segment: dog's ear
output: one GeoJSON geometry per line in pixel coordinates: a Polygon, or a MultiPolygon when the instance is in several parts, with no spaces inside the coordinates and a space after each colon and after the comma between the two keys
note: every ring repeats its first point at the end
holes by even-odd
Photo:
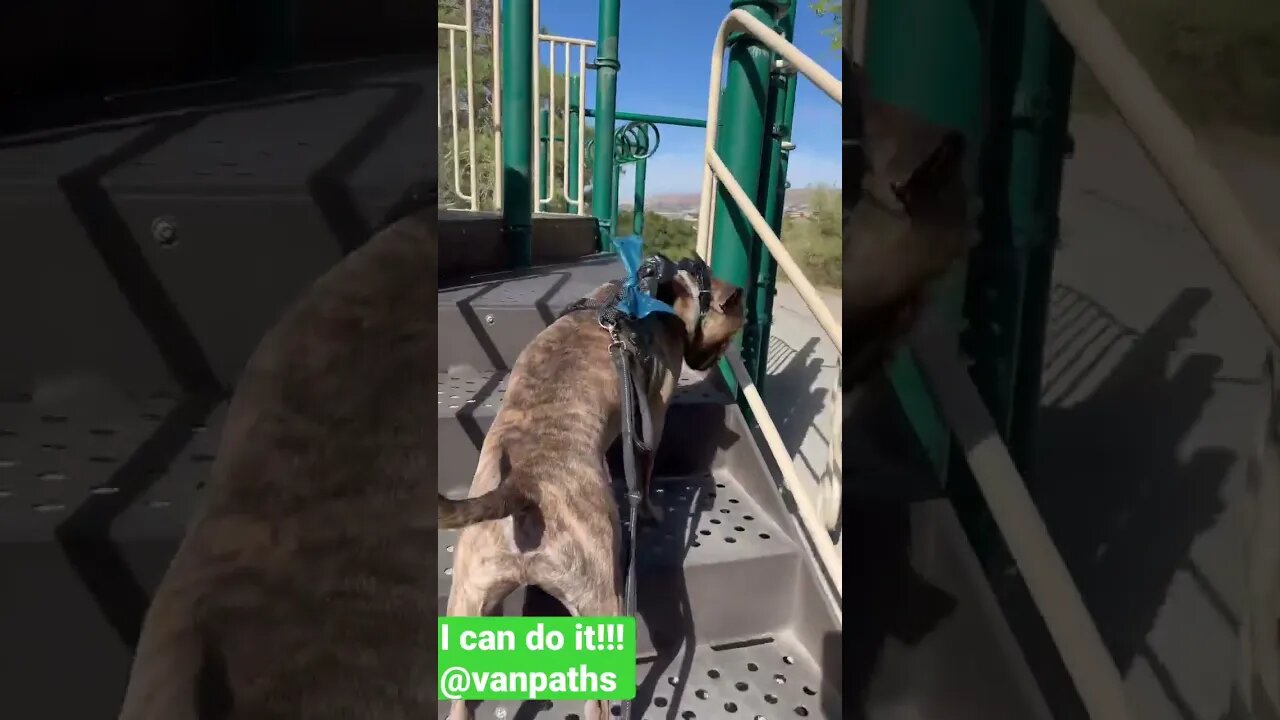
{"type": "Polygon", "coordinates": [[[905,182],[893,183],[893,191],[908,213],[912,213],[914,209],[945,193],[962,172],[965,146],[963,134],[953,131],[945,134],[927,157],[911,173],[905,182]]]}
{"type": "Polygon", "coordinates": [[[743,315],[743,289],[727,283],[712,279],[712,306],[723,314],[733,316],[743,315]]]}

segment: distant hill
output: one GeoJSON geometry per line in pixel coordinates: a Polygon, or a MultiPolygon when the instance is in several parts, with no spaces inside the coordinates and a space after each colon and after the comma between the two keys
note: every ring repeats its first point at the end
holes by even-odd
{"type": "MultiPolygon", "coordinates": [[[[652,212],[677,212],[696,209],[700,199],[699,193],[663,193],[647,195],[645,199],[645,210],[652,212]]],[[[811,197],[817,188],[806,187],[802,188],[792,188],[787,191],[786,204],[791,205],[807,205],[811,197]]],[[[633,204],[629,201],[621,201],[620,206],[627,209],[633,204]]],[[[837,192],[840,188],[834,188],[837,192]]]]}

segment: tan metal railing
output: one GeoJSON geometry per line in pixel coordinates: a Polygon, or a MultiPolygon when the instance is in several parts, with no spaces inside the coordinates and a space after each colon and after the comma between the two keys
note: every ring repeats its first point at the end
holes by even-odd
{"type": "MultiPolygon", "coordinates": [[[[589,66],[588,48],[595,48],[595,41],[536,32],[540,22],[540,0],[533,0],[534,38],[532,64],[533,79],[532,184],[531,192],[535,210],[540,213],[555,197],[557,186],[565,200],[576,205],[578,214],[588,214],[585,201],[586,167],[586,113],[579,111],[577,118],[577,183],[570,188],[569,158],[571,69],[575,67],[579,81],[577,107],[586,108],[586,72],[589,66]],[[545,90],[552,127],[548,129],[548,188],[541,187],[541,119],[539,111],[544,94],[541,77],[543,68],[548,69],[551,81],[545,90]],[[563,65],[563,77],[556,78],[558,64],[563,65]],[[547,64],[543,65],[544,47],[547,64]]],[[[492,0],[491,46],[492,68],[492,119],[493,151],[492,198],[478,188],[480,169],[477,165],[477,90],[474,61],[473,0],[464,0],[465,21],[461,23],[438,22],[438,33],[447,34],[448,61],[438,68],[437,136],[442,144],[449,143],[452,149],[446,172],[452,179],[453,192],[467,204],[468,210],[500,210],[503,187],[502,112],[501,0],[492,0]],[[465,110],[460,109],[459,94],[467,98],[465,110]]]]}
{"type": "Polygon", "coordinates": [[[1162,95],[1094,0],[1043,0],[1046,9],[1077,55],[1093,72],[1123,118],[1211,246],[1259,314],[1275,340],[1280,343],[1280,256],[1274,244],[1263,239],[1220,172],[1198,149],[1194,135],[1162,95]]]}
{"type": "MultiPolygon", "coordinates": [[[[772,229],[715,151],[726,37],[733,32],[746,31],[783,58],[835,101],[842,104],[842,83],[776,32],[743,10],[732,10],[722,23],[712,52],[705,147],[705,163],[697,235],[697,253],[709,264],[713,253],[711,228],[715,191],[718,184],[729,194],[820,324],[837,351],[842,357],[842,330],[815,287],[810,283],[772,229]]],[[[822,517],[829,514],[830,500],[815,500],[800,480],[788,451],[759,393],[739,356],[732,351],[727,355],[729,364],[758,423],[761,434],[773,456],[786,487],[795,499],[799,518],[838,597],[842,597],[842,562],[822,517]]],[[[834,483],[838,498],[839,477],[828,474],[828,482],[834,483]]],[[[831,411],[837,416],[841,415],[837,402],[831,411]]],[[[829,489],[822,496],[830,497],[829,489]]]]}
{"type": "MultiPolygon", "coordinates": [[[[1261,236],[1221,174],[1199,150],[1193,133],[1172,109],[1100,8],[1091,0],[1042,0],[1047,11],[1083,63],[1088,66],[1230,274],[1254,306],[1275,340],[1280,340],[1280,254],[1261,236]]],[[[969,464],[1086,707],[1092,718],[1133,718],[1120,675],[1093,625],[1064,565],[1059,558],[1018,473],[998,439],[973,437],[967,444],[969,464]]],[[[971,384],[954,359],[947,358],[937,367],[925,369],[953,428],[986,412],[971,384]]]]}
{"type": "MultiPolygon", "coordinates": [[[[562,196],[572,205],[576,205],[576,215],[586,215],[585,192],[586,91],[587,49],[596,47],[595,41],[538,33],[535,45],[533,96],[541,103],[541,60],[543,43],[547,45],[548,90],[547,97],[550,126],[546,131],[549,138],[547,145],[548,187],[542,188],[540,167],[541,159],[541,113],[535,108],[533,129],[533,191],[535,200],[535,211],[542,212],[554,199],[558,178],[562,196]],[[569,158],[571,87],[572,68],[575,48],[577,60],[578,94],[576,105],[579,109],[577,116],[576,187],[570,188],[569,158]],[[564,73],[561,82],[556,83],[557,48],[562,49],[564,73]],[[557,142],[561,143],[560,164],[557,170],[557,142]],[[560,117],[555,116],[557,107],[562,111],[560,117]],[[557,84],[561,89],[557,95],[557,84]]],[[[534,0],[535,28],[538,24],[539,0],[534,0]]]]}
{"type": "Polygon", "coordinates": [[[465,0],[465,20],[464,24],[438,23],[438,32],[447,32],[449,57],[447,84],[441,76],[443,68],[438,67],[437,88],[438,93],[437,112],[437,139],[442,142],[445,129],[443,93],[447,92],[452,144],[452,172],[454,192],[462,199],[468,202],[471,210],[479,210],[479,196],[477,192],[475,129],[476,125],[473,52],[473,15],[470,0],[465,0]],[[466,114],[468,166],[468,190],[463,188],[462,151],[460,144],[456,48],[458,34],[463,35],[465,46],[465,70],[466,114]]]}

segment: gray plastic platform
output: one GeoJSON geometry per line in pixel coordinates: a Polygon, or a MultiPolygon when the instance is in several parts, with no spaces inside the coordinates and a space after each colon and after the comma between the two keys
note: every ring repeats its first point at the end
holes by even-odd
{"type": "Polygon", "coordinates": [[[307,68],[239,82],[135,93],[109,101],[114,117],[0,140],[0,715],[9,720],[113,717],[119,708],[142,616],[192,514],[215,451],[225,399],[250,352],[289,301],[409,201],[421,202],[436,141],[428,126],[429,59],[412,58],[307,68]]]}
{"type": "Polygon", "coordinates": [[[208,477],[225,404],[220,400],[160,393],[124,395],[106,385],[86,380],[77,384],[39,384],[30,396],[10,396],[0,401],[0,629],[4,649],[0,649],[0,695],[5,716],[20,720],[43,717],[74,718],[112,717],[120,704],[131,659],[131,648],[151,594],[167,566],[208,477]],[[68,679],[74,678],[75,692],[67,692],[68,679]]]}

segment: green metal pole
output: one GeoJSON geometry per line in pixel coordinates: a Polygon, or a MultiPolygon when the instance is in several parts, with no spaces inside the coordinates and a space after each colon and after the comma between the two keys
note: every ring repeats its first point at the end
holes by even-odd
{"type": "Polygon", "coordinates": [[[622,167],[622,163],[615,163],[613,168],[612,177],[612,185],[611,190],[612,194],[611,211],[611,220],[610,227],[616,229],[618,225],[619,207],[619,190],[622,167]]]}
{"type": "Polygon", "coordinates": [[[570,197],[566,198],[568,211],[575,214],[578,210],[578,203],[576,197],[579,174],[579,160],[578,149],[579,139],[578,120],[581,110],[578,105],[581,79],[578,75],[571,75],[569,82],[570,106],[568,122],[569,126],[566,148],[568,163],[568,183],[570,197]]]}
{"type": "MultiPolygon", "coordinates": [[[[747,33],[738,33],[729,38],[727,81],[720,104],[721,126],[718,133],[716,151],[749,198],[758,199],[760,194],[766,134],[766,120],[772,53],[747,33]]],[[[715,199],[712,262],[713,273],[723,280],[743,288],[748,299],[756,297],[749,256],[754,234],[746,218],[724,189],[720,188],[715,199]]],[[[755,368],[758,355],[766,350],[758,345],[759,308],[749,304],[747,318],[741,337],[743,361],[747,368],[755,368]]],[[[779,5],[768,0],[733,0],[730,7],[744,10],[768,26],[774,26],[779,5]]],[[[737,394],[737,383],[731,372],[722,365],[722,371],[732,391],[737,394]]]]}
{"type": "Polygon", "coordinates": [[[1040,383],[1054,251],[1058,238],[1058,208],[1064,155],[1067,147],[1067,125],[1074,55],[1038,0],[1001,4],[1001,13],[992,17],[991,116],[988,143],[990,150],[983,185],[983,242],[975,251],[966,311],[971,325],[963,340],[975,363],[971,374],[1025,479],[1031,480],[1032,436],[1040,401],[1040,383]]]}
{"type": "MultiPolygon", "coordinates": [[[[767,120],[770,130],[767,148],[768,161],[762,186],[760,204],[764,209],[762,214],[776,234],[781,237],[785,203],[787,166],[791,143],[791,131],[797,82],[794,74],[775,69],[771,76],[767,120]]],[[[777,262],[758,238],[751,247],[751,269],[755,287],[754,296],[751,300],[757,316],[755,346],[768,349],[778,270],[777,262]]],[[[756,353],[755,364],[748,368],[761,395],[766,394],[768,351],[756,353]]],[[[781,32],[789,41],[793,39],[797,3],[792,3],[786,15],[781,21],[781,32]]]]}
{"type": "MultiPolygon", "coordinates": [[[[549,130],[550,114],[546,108],[540,108],[539,113],[540,119],[539,140],[540,146],[539,165],[540,193],[545,193],[549,188],[549,149],[551,140],[549,130]]],[[[543,207],[540,198],[534,198],[534,212],[542,212],[548,209],[543,207]]],[[[554,192],[550,196],[554,199],[554,192]]]]}
{"type": "Polygon", "coordinates": [[[635,165],[635,180],[633,214],[633,234],[643,238],[644,218],[644,207],[647,158],[640,158],[635,165]]]}
{"type": "MultiPolygon", "coordinates": [[[[677,126],[696,127],[702,128],[706,127],[706,121],[702,119],[628,112],[616,111],[615,116],[615,121],[634,121],[677,126]]],[[[596,117],[595,110],[587,109],[587,117],[596,117]]]]}
{"type": "MultiPolygon", "coordinates": [[[[964,132],[969,149],[982,148],[984,82],[982,27],[987,0],[875,0],[868,7],[865,60],[870,92],[881,100],[898,105],[934,123],[964,132]]],[[[939,476],[955,475],[948,429],[938,413],[917,366],[905,351],[889,370],[899,401],[939,476]]],[[[957,268],[941,282],[938,300],[943,317],[959,327],[962,320],[965,267],[957,268]]],[[[973,502],[981,502],[971,481],[957,479],[959,487],[951,487],[958,510],[964,505],[973,519],[973,502]]],[[[976,180],[978,164],[971,155],[966,169],[971,181],[976,180]]],[[[969,524],[970,536],[978,543],[973,524],[969,524]]]]}
{"type": "Polygon", "coordinates": [[[593,67],[597,70],[596,87],[593,175],[593,213],[600,227],[600,247],[602,251],[611,251],[616,217],[616,185],[614,143],[617,74],[620,68],[618,51],[619,39],[619,0],[600,0],[596,57],[593,67]]]}
{"type": "Polygon", "coordinates": [[[531,143],[533,111],[532,80],[533,25],[531,4],[523,0],[503,0],[501,18],[503,64],[502,69],[503,216],[502,231],[514,267],[528,267],[532,265],[532,221],[533,203],[531,183],[532,147],[531,143]]]}

